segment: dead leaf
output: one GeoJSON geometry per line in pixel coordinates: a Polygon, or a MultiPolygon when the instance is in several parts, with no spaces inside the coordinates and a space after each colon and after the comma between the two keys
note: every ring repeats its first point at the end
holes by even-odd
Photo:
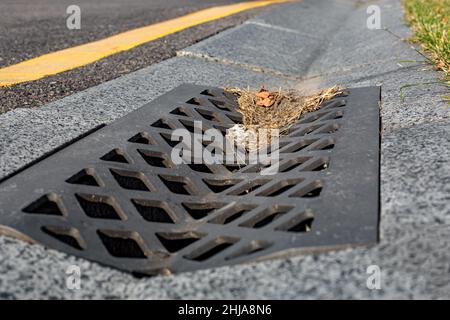
{"type": "Polygon", "coordinates": [[[272,106],[274,104],[274,100],[269,98],[268,98],[261,100],[256,103],[257,106],[261,106],[268,107],[272,106]]]}
{"type": "Polygon", "coordinates": [[[265,99],[267,99],[269,97],[270,93],[267,91],[261,91],[255,94],[255,95],[260,98],[265,99]]]}
{"type": "Polygon", "coordinates": [[[443,69],[445,67],[445,63],[442,61],[438,61],[440,62],[437,62],[435,66],[435,70],[439,71],[443,69]]]}

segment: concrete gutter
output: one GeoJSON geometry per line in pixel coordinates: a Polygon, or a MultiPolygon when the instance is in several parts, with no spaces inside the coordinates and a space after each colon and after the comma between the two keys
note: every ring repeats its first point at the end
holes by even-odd
{"type": "Polygon", "coordinates": [[[440,98],[444,91],[439,84],[407,88],[402,102],[399,90],[404,84],[434,81],[439,75],[423,63],[401,63],[402,60],[424,60],[411,46],[393,36],[407,37],[411,34],[403,22],[400,1],[378,0],[369,3],[380,6],[382,26],[390,30],[368,30],[366,24],[368,3],[348,0],[307,0],[283,6],[257,18],[183,50],[177,57],[127,75],[37,109],[18,109],[0,116],[0,176],[4,176],[66,141],[99,124],[112,121],[184,82],[221,86],[286,86],[304,88],[340,84],[352,87],[382,84],[381,216],[380,243],[373,247],[309,255],[260,263],[208,270],[171,276],[141,279],[54,251],[28,245],[17,240],[0,237],[0,298],[157,298],[282,299],[349,298],[450,298],[450,108],[440,98]],[[67,290],[65,270],[71,264],[78,264],[82,271],[82,289],[77,291],[67,290]],[[368,275],[366,271],[369,265],[378,265],[382,272],[381,290],[369,290],[366,285],[368,275]]]}

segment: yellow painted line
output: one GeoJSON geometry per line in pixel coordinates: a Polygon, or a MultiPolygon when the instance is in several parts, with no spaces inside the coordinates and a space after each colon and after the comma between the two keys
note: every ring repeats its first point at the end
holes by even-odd
{"type": "Polygon", "coordinates": [[[0,69],[0,87],[8,86],[24,82],[35,80],[86,65],[119,52],[127,50],[145,43],[191,27],[215,20],[243,11],[276,3],[288,2],[293,0],[266,0],[262,1],[252,1],[214,7],[206,9],[162,22],[120,33],[116,35],[100,40],[77,46],[50,53],[13,65],[0,69]]]}

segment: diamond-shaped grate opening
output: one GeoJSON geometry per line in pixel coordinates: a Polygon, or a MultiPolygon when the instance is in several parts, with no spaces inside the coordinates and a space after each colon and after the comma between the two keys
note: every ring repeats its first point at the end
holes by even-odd
{"type": "Polygon", "coordinates": [[[195,232],[190,232],[170,233],[166,233],[157,233],[156,235],[158,239],[162,244],[170,253],[177,252],[199,240],[203,235],[195,232]]]}
{"type": "Polygon", "coordinates": [[[79,204],[84,212],[88,217],[99,219],[107,219],[118,220],[125,219],[124,214],[120,214],[118,207],[113,198],[106,196],[97,195],[93,194],[75,194],[75,198],[78,200],[79,204]]]}
{"type": "MultiPolygon", "coordinates": [[[[306,114],[279,141],[279,171],[274,175],[261,175],[262,171],[270,167],[267,163],[214,164],[194,163],[175,164],[170,155],[181,140],[170,135],[175,129],[187,129],[191,134],[197,131],[195,121],[202,121],[202,132],[214,128],[225,134],[227,129],[241,121],[241,116],[236,110],[235,98],[219,89],[184,85],[112,124],[102,127],[2,181],[0,185],[0,224],[50,247],[138,274],[151,274],[160,271],[181,272],[264,259],[298,252],[339,248],[374,243],[378,240],[379,108],[380,88],[356,88],[325,103],[318,111],[306,114]]],[[[202,141],[203,149],[213,141],[202,141]]]]}
{"type": "Polygon", "coordinates": [[[61,242],[66,244],[73,248],[79,250],[83,250],[85,247],[85,243],[81,236],[79,231],[77,229],[68,227],[50,226],[44,226],[40,229],[45,233],[61,242]]]}
{"type": "Polygon", "coordinates": [[[133,199],[132,202],[139,213],[145,220],[150,222],[171,223],[175,223],[173,217],[174,215],[168,205],[165,202],[147,200],[133,199]]]}
{"type": "Polygon", "coordinates": [[[41,196],[30,204],[21,211],[31,214],[36,214],[49,215],[62,216],[64,211],[61,210],[61,206],[59,198],[56,194],[52,193],[41,196]]]}
{"type": "Polygon", "coordinates": [[[100,239],[104,245],[106,249],[112,256],[120,258],[130,258],[145,259],[147,255],[143,247],[142,242],[143,242],[139,234],[135,232],[127,231],[103,230],[98,230],[97,232],[100,239]]]}
{"type": "Polygon", "coordinates": [[[84,169],[79,172],[68,179],[67,178],[66,182],[74,184],[88,185],[91,186],[100,186],[99,179],[95,174],[95,170],[91,169],[84,169]]]}

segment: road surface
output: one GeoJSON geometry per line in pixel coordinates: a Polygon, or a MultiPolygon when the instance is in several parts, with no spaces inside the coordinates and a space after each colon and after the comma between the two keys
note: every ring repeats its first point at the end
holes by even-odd
{"type": "MultiPolygon", "coordinates": [[[[36,0],[32,1],[20,0],[7,0],[0,2],[0,68],[12,65],[48,53],[101,39],[118,33],[178,17],[210,7],[241,2],[237,0],[156,0],[152,1],[140,0],[101,0],[97,1],[79,0],[75,2],[71,0],[36,0]],[[67,17],[66,8],[73,4],[79,5],[81,12],[81,30],[68,30],[66,23],[67,17]]],[[[109,57],[83,67],[35,81],[0,89],[0,113],[19,107],[36,107],[55,100],[169,58],[175,55],[176,51],[197,42],[222,30],[241,23],[265,8],[246,11],[184,30],[109,57]]]]}

